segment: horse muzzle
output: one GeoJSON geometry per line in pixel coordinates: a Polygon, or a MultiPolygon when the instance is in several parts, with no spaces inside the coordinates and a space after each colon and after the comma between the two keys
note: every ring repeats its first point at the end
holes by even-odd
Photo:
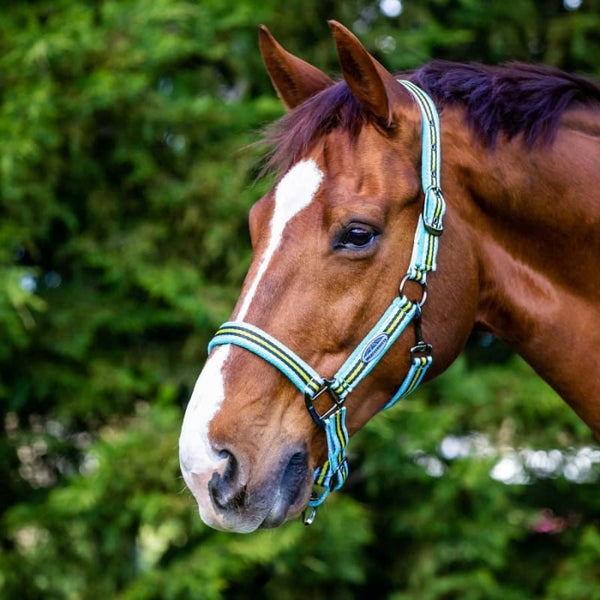
{"type": "Polygon", "coordinates": [[[245,533],[261,528],[272,528],[297,515],[304,509],[310,496],[312,481],[312,471],[309,467],[308,453],[304,447],[292,445],[283,450],[275,461],[265,461],[273,463],[265,470],[263,463],[256,471],[243,459],[230,450],[224,449],[217,452],[220,462],[212,471],[194,470],[194,466],[182,454],[180,458],[181,470],[185,481],[198,503],[201,518],[208,525],[217,529],[245,533]]]}

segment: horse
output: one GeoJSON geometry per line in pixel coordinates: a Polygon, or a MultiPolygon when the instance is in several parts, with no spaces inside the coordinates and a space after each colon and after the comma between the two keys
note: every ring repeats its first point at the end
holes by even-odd
{"type": "Polygon", "coordinates": [[[600,326],[600,88],[592,81],[546,67],[515,63],[493,66],[434,61],[404,75],[392,75],[345,26],[330,20],[342,74],[340,82],[282,48],[265,26],[259,28],[259,43],[266,69],[287,112],[265,134],[273,148],[266,167],[278,174],[276,185],[248,213],[253,257],[231,320],[217,331],[185,412],[179,444],[181,472],[198,505],[202,521],[217,529],[239,532],[274,527],[305,512],[307,524],[329,492],[342,486],[348,469],[345,451],[348,441],[369,419],[426,380],[443,372],[461,351],[475,326],[509,343],[561,396],[598,437],[600,433],[600,372],[597,361],[600,326]]]}

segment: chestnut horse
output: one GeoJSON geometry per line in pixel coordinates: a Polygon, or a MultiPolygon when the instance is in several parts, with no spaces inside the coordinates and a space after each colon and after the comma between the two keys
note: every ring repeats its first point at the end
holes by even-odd
{"type": "Polygon", "coordinates": [[[199,505],[201,518],[215,528],[243,532],[277,525],[319,502],[343,483],[347,470],[345,448],[349,437],[385,406],[411,391],[424,376],[428,380],[445,370],[460,352],[475,324],[505,340],[557,391],[596,434],[600,435],[600,372],[597,362],[600,326],[600,89],[590,81],[551,69],[518,64],[496,67],[433,62],[398,80],[375,60],[352,33],[336,22],[331,22],[344,80],[334,83],[326,74],[283,49],[264,26],[260,30],[261,53],[275,88],[289,112],[271,128],[267,138],[274,146],[269,165],[281,174],[276,187],[254,205],[249,215],[253,258],[231,321],[218,330],[186,411],[180,439],[180,459],[183,476],[199,505]]]}

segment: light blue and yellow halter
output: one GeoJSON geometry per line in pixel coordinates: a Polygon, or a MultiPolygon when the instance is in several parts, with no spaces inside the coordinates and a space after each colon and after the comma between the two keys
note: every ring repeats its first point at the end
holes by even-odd
{"type": "Polygon", "coordinates": [[[259,356],[281,371],[304,395],[306,406],[315,423],[325,430],[328,449],[328,460],[314,472],[314,483],[323,489],[318,493],[314,491],[308,504],[310,509],[305,514],[304,522],[309,525],[314,519],[317,507],[324,501],[330,492],[341,487],[348,476],[346,449],[349,437],[345,423],[346,411],[344,404],[347,397],[372,370],[411,322],[414,326],[416,343],[410,350],[411,361],[409,371],[396,392],[383,409],[389,408],[398,400],[407,396],[419,385],[432,362],[432,347],[423,340],[421,329],[421,309],[427,298],[426,274],[436,269],[436,258],[445,206],[440,187],[440,166],[441,158],[439,117],[433,101],[423,90],[407,80],[398,80],[413,96],[419,105],[422,117],[422,186],[424,194],[424,205],[416,229],[409,268],[399,287],[399,293],[379,320],[331,379],[324,378],[290,349],[261,329],[245,322],[227,322],[219,328],[208,347],[209,352],[217,345],[232,344],[243,348],[259,356]],[[420,301],[409,300],[403,291],[408,280],[418,283],[423,288],[420,301]],[[328,394],[333,404],[320,414],[314,403],[323,394],[328,394]]]}

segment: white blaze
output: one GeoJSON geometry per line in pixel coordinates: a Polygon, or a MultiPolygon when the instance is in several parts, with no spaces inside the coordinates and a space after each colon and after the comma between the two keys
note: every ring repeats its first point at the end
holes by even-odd
{"type": "MultiPolygon", "coordinates": [[[[210,422],[221,406],[225,395],[225,386],[223,370],[229,355],[230,346],[220,346],[213,352],[207,361],[196,383],[184,417],[180,439],[180,459],[184,478],[198,501],[202,518],[213,522],[216,517],[213,513],[210,501],[206,496],[208,480],[220,462],[210,443],[209,432],[210,422]],[[197,476],[195,482],[191,477],[192,472],[197,476]]],[[[239,309],[236,319],[243,320],[249,309],[259,284],[280,244],[286,226],[296,214],[309,205],[320,186],[324,175],[312,159],[302,161],[293,166],[280,181],[275,190],[275,206],[270,224],[269,241],[258,268],[239,309]]]]}
{"type": "Polygon", "coordinates": [[[272,257],[280,244],[283,232],[287,224],[297,213],[310,204],[322,181],[323,174],[313,160],[306,160],[296,163],[281,180],[275,190],[275,206],[270,225],[269,243],[262,257],[256,274],[245,296],[236,318],[238,320],[243,320],[247,313],[258,287],[259,283],[267,269],[272,257]]]}

